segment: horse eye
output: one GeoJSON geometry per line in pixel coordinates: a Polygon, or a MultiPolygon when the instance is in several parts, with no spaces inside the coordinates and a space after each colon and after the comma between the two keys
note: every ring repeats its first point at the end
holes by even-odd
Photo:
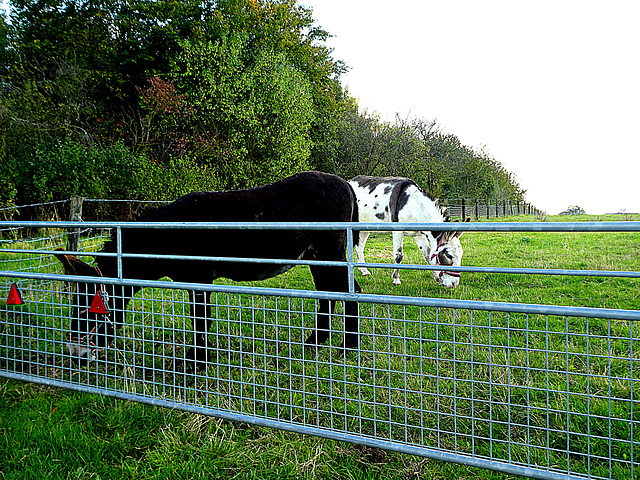
{"type": "Polygon", "coordinates": [[[443,265],[452,265],[453,263],[453,257],[446,251],[441,251],[439,255],[440,263],[443,265]]]}

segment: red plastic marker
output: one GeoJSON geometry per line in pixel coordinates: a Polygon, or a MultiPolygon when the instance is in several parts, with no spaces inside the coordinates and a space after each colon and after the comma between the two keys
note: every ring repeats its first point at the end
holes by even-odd
{"type": "Polygon", "coordinates": [[[9,305],[21,305],[25,303],[22,298],[20,293],[15,283],[14,282],[11,286],[9,294],[7,300],[6,304],[9,305]]]}
{"type": "Polygon", "coordinates": [[[110,313],[109,312],[104,302],[102,290],[98,290],[95,295],[92,301],[89,311],[91,313],[106,314],[110,313]]]}

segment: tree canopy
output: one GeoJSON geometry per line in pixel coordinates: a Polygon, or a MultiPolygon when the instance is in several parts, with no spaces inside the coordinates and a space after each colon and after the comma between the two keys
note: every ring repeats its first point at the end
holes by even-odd
{"type": "Polygon", "coordinates": [[[12,0],[10,17],[0,20],[0,156],[3,163],[1,201],[36,201],[95,191],[130,197],[175,196],[191,189],[228,189],[260,185],[305,169],[317,169],[349,177],[359,174],[408,176],[436,195],[522,199],[523,193],[512,174],[487,155],[462,145],[455,135],[443,133],[434,121],[419,119],[385,122],[359,109],[356,101],[342,88],[341,76],[347,69],[326,44],[330,34],[316,24],[311,10],[292,0],[12,0]],[[91,182],[118,182],[126,174],[129,183],[96,190],[91,182]],[[32,177],[18,178],[12,171],[33,172],[35,167],[48,169],[32,177]],[[135,171],[145,168],[147,180],[131,183],[135,171]],[[56,149],[63,158],[54,161],[56,149]]]}

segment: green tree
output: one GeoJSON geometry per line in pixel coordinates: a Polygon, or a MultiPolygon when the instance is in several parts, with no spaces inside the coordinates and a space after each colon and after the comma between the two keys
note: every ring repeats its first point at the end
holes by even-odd
{"type": "Polygon", "coordinates": [[[325,168],[329,171],[345,178],[351,178],[357,175],[375,175],[383,171],[381,167],[383,159],[380,155],[379,143],[380,144],[381,131],[384,127],[376,116],[360,113],[355,103],[352,108],[347,111],[340,121],[336,133],[338,147],[330,160],[325,160],[325,168]]]}
{"type": "Polygon", "coordinates": [[[586,214],[585,210],[581,207],[577,205],[573,205],[568,207],[565,211],[561,212],[560,215],[584,215],[586,214]]]}
{"type": "Polygon", "coordinates": [[[61,62],[71,63],[86,72],[101,117],[120,116],[122,111],[129,112],[138,106],[137,88],[144,85],[147,79],[154,74],[167,74],[179,50],[179,41],[201,34],[203,22],[214,7],[214,2],[197,0],[70,0],[12,0],[13,7],[12,22],[13,29],[12,40],[26,74],[43,74],[49,77],[61,62]]]}
{"type": "Polygon", "coordinates": [[[13,7],[8,36],[6,67],[3,72],[3,101],[4,109],[2,131],[5,155],[21,155],[25,152],[31,152],[37,143],[59,139],[71,138],[91,144],[90,121],[96,114],[96,99],[101,97],[105,90],[102,72],[109,70],[103,66],[108,63],[110,30],[107,16],[103,10],[101,2],[67,2],[60,0],[12,0],[13,7]]]}
{"type": "Polygon", "coordinates": [[[333,59],[325,42],[329,34],[315,25],[311,11],[292,0],[15,0],[9,37],[13,57],[9,64],[7,101],[12,125],[6,130],[15,141],[13,152],[25,146],[24,137],[36,142],[70,139],[103,148],[121,140],[135,152],[142,152],[161,162],[187,157],[218,166],[221,174],[229,177],[228,185],[237,186],[272,178],[259,172],[282,175],[299,168],[319,167],[336,150],[335,131],[346,102],[338,79],[345,65],[333,59]],[[157,99],[168,92],[182,102],[178,108],[165,108],[148,102],[155,95],[157,99]],[[212,74],[217,67],[224,80],[220,85],[210,82],[199,86],[190,81],[212,74]],[[197,66],[199,54],[216,47],[215,66],[206,66],[207,57],[197,66]],[[240,74],[237,79],[228,76],[225,67],[240,74]],[[232,51],[222,54],[220,45],[229,45],[232,51]],[[205,113],[205,119],[197,120],[194,112],[205,113]]]}
{"type": "Polygon", "coordinates": [[[11,57],[9,49],[10,45],[9,36],[9,27],[6,22],[5,18],[0,14],[0,78],[6,78],[7,73],[10,66],[10,59],[11,57]]]}
{"type": "Polygon", "coordinates": [[[297,0],[219,0],[213,13],[213,31],[223,32],[223,36],[233,32],[247,35],[246,52],[262,52],[265,47],[284,56],[285,61],[308,80],[314,111],[310,136],[312,142],[310,162],[314,168],[326,169],[327,164],[334,163],[338,145],[335,139],[340,120],[352,103],[341,86],[340,77],[346,70],[345,64],[333,58],[332,51],[325,43],[331,34],[315,24],[313,17],[312,10],[298,4],[297,0]]]}
{"type": "MultiPolygon", "coordinates": [[[[185,183],[197,188],[233,188],[259,185],[310,167],[349,177],[359,174],[407,176],[440,197],[522,198],[523,193],[512,174],[493,158],[462,144],[455,135],[442,132],[434,121],[418,119],[383,122],[373,114],[359,112],[357,103],[339,84],[346,65],[334,59],[326,43],[330,34],[315,24],[311,10],[291,0],[12,0],[11,22],[0,21],[0,158],[2,162],[2,198],[42,198],[42,184],[63,196],[65,189],[73,193],[90,181],[118,182],[118,176],[97,175],[90,164],[110,161],[101,152],[115,154],[114,171],[139,172],[136,162],[150,172],[144,185],[146,194],[182,191],[185,183]],[[63,170],[18,179],[10,172],[28,170],[35,164],[52,169],[57,148],[64,148],[66,171],[77,178],[65,178],[63,170]]],[[[125,190],[103,185],[95,192],[125,195],[125,190]]]]}
{"type": "Polygon", "coordinates": [[[337,137],[340,146],[334,162],[329,165],[329,170],[348,179],[357,175],[396,176],[412,178],[421,187],[439,197],[448,198],[490,198],[522,200],[524,193],[515,180],[513,174],[502,167],[495,159],[462,144],[455,135],[441,132],[435,121],[418,118],[409,120],[396,117],[395,122],[382,122],[374,115],[359,112],[355,104],[342,119],[337,137]]]}
{"type": "Polygon", "coordinates": [[[290,64],[282,53],[277,53],[264,46],[260,52],[253,51],[249,37],[245,34],[233,33],[217,42],[184,42],[181,58],[183,65],[176,80],[187,96],[189,107],[187,118],[191,143],[201,152],[200,156],[215,166],[227,180],[227,187],[232,188],[258,185],[306,168],[311,146],[309,132],[313,118],[313,104],[308,80],[290,64]]]}

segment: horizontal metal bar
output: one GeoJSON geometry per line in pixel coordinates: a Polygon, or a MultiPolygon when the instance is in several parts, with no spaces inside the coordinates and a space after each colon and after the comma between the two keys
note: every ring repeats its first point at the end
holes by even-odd
{"type": "Polygon", "coordinates": [[[526,268],[496,267],[455,266],[433,265],[409,264],[373,263],[353,263],[353,266],[359,268],[364,267],[371,268],[392,269],[415,270],[442,271],[441,270],[457,272],[478,273],[507,274],[546,275],[571,276],[600,277],[623,278],[640,278],[640,272],[634,271],[577,270],[563,269],[548,269],[526,268]]]}
{"type": "Polygon", "coordinates": [[[348,262],[344,261],[299,260],[297,259],[277,259],[246,257],[230,257],[208,256],[185,255],[123,253],[119,256],[117,253],[62,250],[44,250],[22,249],[0,249],[0,252],[7,253],[42,254],[46,255],[59,254],[81,256],[134,258],[166,260],[195,261],[229,262],[240,263],[274,264],[277,265],[292,265],[296,266],[300,265],[341,266],[347,266],[348,262]]]}
{"type": "MultiPolygon", "coordinates": [[[[134,254],[122,253],[120,257],[125,258],[156,259],[161,260],[200,261],[224,262],[243,263],[267,264],[282,265],[291,265],[293,266],[304,265],[338,266],[347,267],[347,261],[332,261],[310,260],[286,259],[252,258],[254,257],[229,257],[207,256],[178,255],[140,254],[134,254]]],[[[108,254],[114,258],[117,254],[108,254]]]]}
{"type": "MultiPolygon", "coordinates": [[[[217,229],[238,228],[263,230],[268,229],[278,230],[295,228],[300,229],[339,230],[350,229],[384,231],[436,230],[443,229],[450,230],[459,227],[467,231],[522,231],[547,231],[551,232],[570,231],[590,232],[595,231],[610,231],[627,232],[640,231],[640,222],[552,222],[546,223],[524,222],[486,223],[452,222],[432,224],[402,223],[328,223],[324,222],[308,223],[286,222],[226,222],[220,223],[198,222],[171,222],[167,223],[147,222],[25,222],[19,224],[33,226],[86,226],[100,225],[121,226],[127,228],[139,227],[146,228],[208,228],[217,229]],[[597,226],[597,230],[590,229],[597,226]]],[[[640,278],[640,272],[552,269],[505,268],[464,266],[458,267],[443,267],[436,265],[403,265],[376,263],[351,263],[358,267],[405,269],[485,273],[523,274],[625,278],[640,278]]],[[[344,262],[329,262],[310,260],[294,260],[222,257],[163,255],[122,253],[120,258],[160,258],[176,260],[209,261],[231,261],[239,263],[257,263],[283,265],[308,265],[343,266],[344,262]]],[[[49,249],[2,249],[7,253],[49,254],[53,251],[49,249]]],[[[118,256],[113,253],[77,251],[65,251],[61,253],[83,256],[118,256]]],[[[16,222],[0,222],[0,226],[5,225],[15,225],[16,222]]]]}
{"type": "Polygon", "coordinates": [[[348,293],[308,290],[284,289],[238,285],[222,285],[126,279],[126,281],[112,278],[64,275],[50,275],[5,271],[0,271],[0,277],[35,279],[44,279],[73,282],[86,282],[128,286],[216,292],[312,299],[325,299],[337,301],[356,301],[362,303],[381,303],[399,305],[433,307],[472,310],[574,317],[581,317],[640,321],[640,310],[631,310],[534,304],[446,299],[441,298],[400,296],[356,293],[348,293]]]}
{"type": "Polygon", "coordinates": [[[396,223],[324,222],[191,222],[71,222],[67,221],[55,222],[34,221],[30,222],[15,222],[1,221],[0,228],[15,228],[19,227],[38,228],[111,228],[121,227],[126,229],[131,228],[160,229],[231,229],[254,230],[343,230],[347,229],[373,231],[437,231],[512,232],[640,232],[640,222],[635,221],[603,222],[455,222],[433,223],[396,223]]]}
{"type": "MultiPolygon", "coordinates": [[[[503,267],[450,266],[436,265],[408,264],[358,262],[352,262],[351,265],[358,268],[369,268],[440,271],[444,270],[456,272],[506,274],[545,275],[625,278],[640,278],[640,272],[628,271],[580,270],[560,269],[517,268],[503,267]]],[[[328,266],[347,266],[349,262],[335,261],[256,258],[244,257],[219,257],[180,255],[167,255],[122,253],[120,258],[136,258],[174,260],[249,263],[299,266],[304,265],[309,266],[313,265],[328,266]]],[[[110,257],[117,257],[117,253],[77,251],[65,251],[23,249],[1,249],[0,251],[8,253],[43,254],[49,255],[54,254],[69,254],[79,256],[110,257]]]]}

